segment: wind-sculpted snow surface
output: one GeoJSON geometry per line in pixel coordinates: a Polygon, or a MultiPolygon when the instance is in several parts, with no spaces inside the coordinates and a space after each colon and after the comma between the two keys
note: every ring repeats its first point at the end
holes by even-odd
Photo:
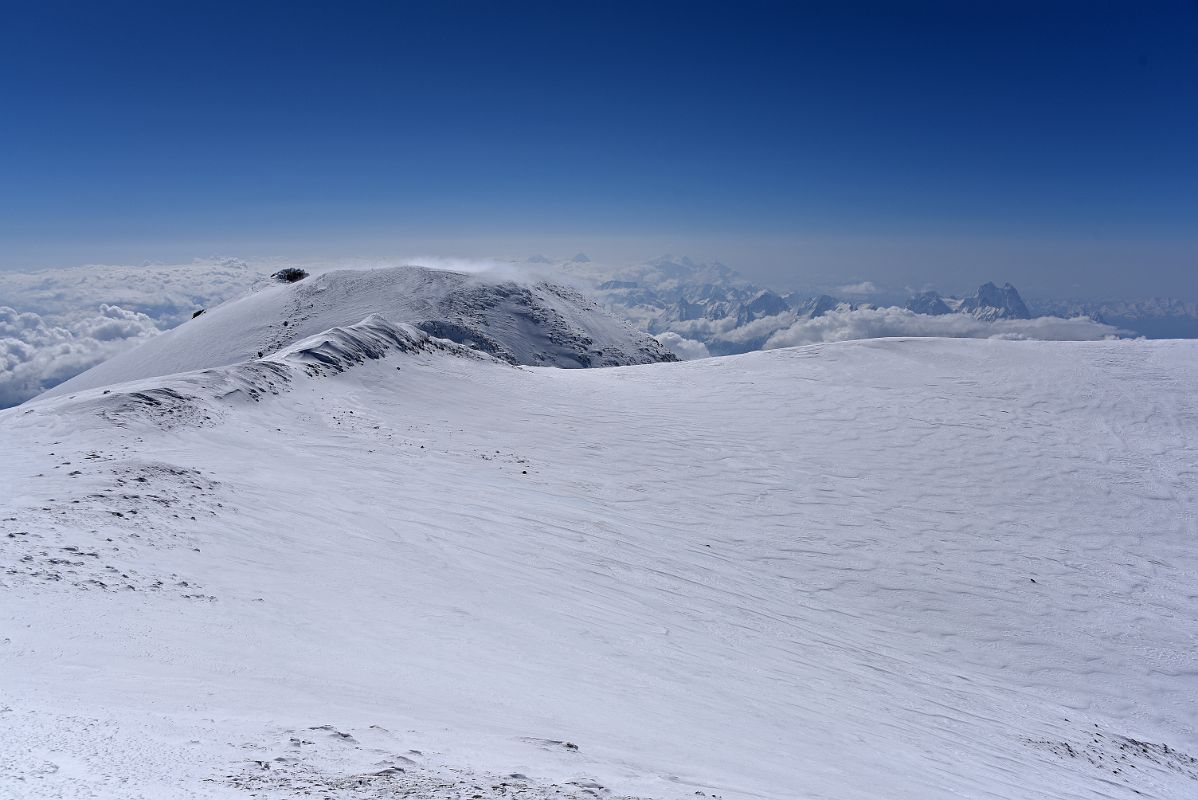
{"type": "Polygon", "coordinates": [[[1190,798],[1198,796],[1198,495],[1198,346],[1191,342],[1049,342],[929,339],[846,342],[690,362],[598,370],[517,368],[386,319],[363,318],[231,365],[41,399],[1,413],[0,487],[0,796],[7,798],[711,798],[1190,798]],[[198,424],[163,424],[144,408],[113,415],[137,393],[185,396],[198,424]]]}
{"type": "Polygon", "coordinates": [[[314,377],[341,373],[355,366],[395,353],[444,352],[468,359],[491,360],[487,355],[445,339],[438,339],[410,325],[394,325],[376,314],[355,325],[332,329],[288,346],[270,356],[232,365],[119,384],[109,389],[89,389],[58,400],[47,399],[48,408],[92,411],[115,425],[151,424],[161,428],[208,424],[227,413],[238,401],[260,401],[265,397],[286,392],[299,374],[314,377]]]}
{"type": "Polygon", "coordinates": [[[352,325],[375,313],[395,324],[413,324],[440,338],[449,338],[512,363],[566,367],[614,366],[676,360],[662,344],[606,312],[573,290],[543,282],[531,286],[456,272],[415,267],[396,267],[372,270],[338,270],[304,278],[292,283],[273,283],[211,310],[48,391],[51,397],[115,383],[232,364],[268,356],[301,339],[338,326],[352,325]]]}

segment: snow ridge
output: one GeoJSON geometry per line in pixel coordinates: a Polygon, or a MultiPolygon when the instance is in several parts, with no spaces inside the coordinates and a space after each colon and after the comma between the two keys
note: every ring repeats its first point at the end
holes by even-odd
{"type": "MultiPolygon", "coordinates": [[[[121,427],[135,421],[148,422],[162,428],[209,424],[223,415],[222,403],[259,400],[288,390],[298,373],[312,378],[342,373],[358,365],[394,354],[441,353],[461,358],[492,361],[491,357],[463,345],[431,336],[413,325],[393,324],[376,313],[353,325],[333,328],[291,345],[271,355],[228,366],[195,371],[96,390],[68,397],[66,403],[92,407],[104,419],[121,427]]],[[[59,411],[64,403],[48,400],[43,403],[32,401],[31,406],[50,405],[59,411]]]]}
{"type": "Polygon", "coordinates": [[[411,353],[446,352],[460,357],[489,360],[486,356],[468,347],[440,338],[436,338],[412,325],[404,324],[393,324],[380,315],[374,313],[361,322],[350,326],[334,328],[288,347],[273,358],[287,363],[301,365],[309,375],[336,374],[369,360],[379,359],[393,352],[411,353]]]}

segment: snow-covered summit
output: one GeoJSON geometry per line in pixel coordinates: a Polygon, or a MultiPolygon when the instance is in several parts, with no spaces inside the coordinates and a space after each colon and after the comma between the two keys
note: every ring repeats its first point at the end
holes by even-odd
{"type": "Polygon", "coordinates": [[[410,324],[437,338],[452,340],[514,364],[572,367],[617,366],[676,360],[662,344],[613,316],[573,289],[547,282],[525,283],[453,271],[410,266],[370,270],[336,270],[286,283],[273,283],[209,311],[48,391],[47,397],[157,376],[230,365],[265,357],[305,338],[333,328],[354,325],[375,314],[393,324],[410,324]]]}

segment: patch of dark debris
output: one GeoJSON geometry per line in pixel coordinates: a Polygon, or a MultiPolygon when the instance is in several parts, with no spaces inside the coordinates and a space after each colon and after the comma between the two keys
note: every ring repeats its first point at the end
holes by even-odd
{"type": "MultiPolygon", "coordinates": [[[[251,797],[311,797],[326,800],[376,800],[404,798],[411,800],[644,800],[616,794],[596,780],[582,776],[559,782],[542,781],[519,772],[488,774],[435,762],[433,755],[405,746],[402,736],[376,725],[347,731],[328,724],[280,731],[274,745],[242,745],[255,753],[224,776],[211,778],[210,782],[222,784],[247,792],[251,797]]],[[[577,748],[565,741],[529,739],[529,743],[577,752],[577,748]]],[[[718,795],[693,794],[718,799],[718,795]]]]}
{"type": "Polygon", "coordinates": [[[215,601],[196,582],[166,568],[156,572],[146,554],[175,550],[195,550],[198,543],[187,532],[186,521],[194,521],[198,515],[215,516],[222,505],[216,498],[221,485],[198,471],[159,462],[121,461],[95,450],[87,455],[79,476],[81,493],[77,497],[49,498],[47,504],[24,509],[0,522],[0,586],[28,584],[88,591],[169,593],[188,600],[215,601]]]}
{"type": "Polygon", "coordinates": [[[1166,744],[1147,742],[1116,734],[1105,733],[1096,727],[1087,733],[1085,739],[1072,741],[1026,739],[1031,746],[1046,750],[1064,760],[1086,763],[1107,774],[1108,779],[1120,781],[1135,794],[1142,794],[1136,784],[1151,784],[1160,778],[1162,773],[1198,781],[1198,758],[1173,748],[1166,744]]]}
{"type": "Polygon", "coordinates": [[[9,532],[0,567],[0,586],[9,587],[19,584],[37,584],[67,587],[83,591],[170,593],[186,599],[216,600],[213,596],[204,594],[195,583],[173,573],[154,575],[127,566],[127,549],[115,544],[107,544],[90,549],[47,542],[63,541],[63,531],[53,531],[47,536],[22,532],[9,532]]]}
{"type": "Polygon", "coordinates": [[[289,267],[274,272],[270,277],[281,283],[295,283],[308,277],[309,273],[301,268],[289,267]]]}
{"type": "Polygon", "coordinates": [[[140,421],[150,422],[164,429],[171,429],[186,425],[201,425],[212,422],[197,406],[197,398],[168,387],[140,391],[107,394],[101,407],[97,413],[101,418],[117,427],[128,427],[132,422],[140,421]]]}
{"type": "Polygon", "coordinates": [[[512,773],[504,776],[484,775],[461,769],[431,769],[423,767],[403,756],[381,758],[367,771],[340,774],[316,768],[301,755],[282,755],[269,760],[252,760],[241,773],[227,775],[223,782],[227,785],[250,793],[254,796],[264,793],[269,797],[280,791],[288,796],[314,797],[331,800],[350,798],[430,800],[605,800],[638,800],[624,795],[616,796],[598,782],[582,779],[560,783],[540,783],[519,773],[512,773]]]}

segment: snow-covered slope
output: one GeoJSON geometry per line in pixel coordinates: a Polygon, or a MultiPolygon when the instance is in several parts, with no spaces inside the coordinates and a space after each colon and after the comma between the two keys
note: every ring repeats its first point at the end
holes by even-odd
{"type": "Polygon", "coordinates": [[[292,343],[337,326],[352,325],[375,313],[396,324],[411,323],[438,336],[465,343],[513,363],[567,367],[628,365],[675,359],[659,342],[615,318],[573,290],[545,282],[530,285],[450,271],[416,267],[395,267],[371,270],[340,270],[314,275],[295,283],[268,285],[238,299],[223,304],[46,392],[49,397],[114,383],[238,363],[272,354],[292,343]]]}
{"type": "Polygon", "coordinates": [[[417,328],[374,316],[238,364],[38,400],[0,414],[0,797],[660,798],[1191,798],[1198,795],[1198,469],[1198,346],[1192,342],[1015,342],[980,340],[877,340],[771,351],[721,359],[598,370],[527,369],[430,338],[417,328]]]}

